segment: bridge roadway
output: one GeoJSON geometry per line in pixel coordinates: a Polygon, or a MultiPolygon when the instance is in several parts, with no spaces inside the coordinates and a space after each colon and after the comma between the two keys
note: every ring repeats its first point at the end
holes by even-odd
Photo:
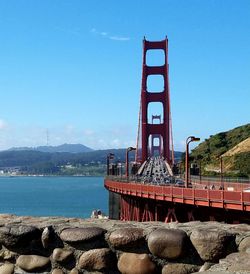
{"type": "Polygon", "coordinates": [[[250,192],[245,184],[243,189],[241,184],[237,184],[232,182],[228,183],[224,182],[223,187],[221,187],[221,182],[216,182],[200,181],[192,182],[189,188],[185,188],[181,179],[172,175],[167,163],[162,159],[158,157],[157,158],[149,159],[135,177],[129,179],[125,177],[114,177],[110,176],[105,179],[105,187],[112,192],[120,195],[121,199],[120,214],[120,219],[126,220],[147,221],[177,221],[180,219],[189,221],[198,219],[211,220],[227,218],[232,222],[250,221],[250,192]],[[193,214],[195,210],[198,214],[193,214]],[[228,217],[221,217],[226,215],[228,217]]]}

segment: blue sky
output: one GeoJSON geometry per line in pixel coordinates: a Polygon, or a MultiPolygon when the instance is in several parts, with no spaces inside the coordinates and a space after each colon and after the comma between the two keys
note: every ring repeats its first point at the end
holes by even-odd
{"type": "Polygon", "coordinates": [[[175,149],[183,151],[185,138],[190,135],[196,135],[204,139],[217,132],[224,131],[249,122],[250,110],[250,1],[212,0],[154,1],[54,0],[0,0],[0,86],[1,96],[0,119],[0,150],[15,146],[34,146],[46,144],[46,132],[48,128],[50,145],[66,143],[81,143],[96,149],[124,147],[136,144],[141,77],[142,49],[142,40],[144,35],[149,40],[163,40],[167,34],[169,41],[169,52],[171,103],[175,149]]]}

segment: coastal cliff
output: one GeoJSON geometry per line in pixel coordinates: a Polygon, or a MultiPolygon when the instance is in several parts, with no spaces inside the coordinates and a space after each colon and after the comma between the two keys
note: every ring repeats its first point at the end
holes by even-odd
{"type": "Polygon", "coordinates": [[[50,273],[57,274],[68,273],[72,274],[83,273],[103,273],[144,274],[159,273],[166,274],[173,273],[178,274],[197,273],[211,273],[215,272],[228,273],[246,273],[250,268],[250,226],[245,224],[227,224],[215,222],[204,222],[172,223],[166,224],[158,222],[152,222],[142,223],[107,220],[52,217],[20,217],[13,215],[0,215],[0,273],[8,274],[17,273],[50,273]]]}

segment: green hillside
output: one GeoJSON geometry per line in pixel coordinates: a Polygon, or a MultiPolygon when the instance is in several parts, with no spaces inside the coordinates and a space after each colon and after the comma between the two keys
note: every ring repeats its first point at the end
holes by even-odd
{"type": "MultiPolygon", "coordinates": [[[[115,154],[115,161],[125,161],[125,149],[112,149],[108,150],[99,150],[81,153],[51,152],[44,152],[33,150],[16,150],[0,151],[0,170],[4,171],[4,173],[8,171],[18,170],[18,174],[32,174],[55,175],[104,175],[106,170],[106,158],[108,153],[112,153],[115,154]]],[[[131,158],[133,155],[131,152],[131,158]]]]}
{"type": "Polygon", "coordinates": [[[228,175],[233,175],[240,176],[238,175],[246,176],[250,174],[250,151],[246,149],[244,151],[244,146],[241,147],[243,148],[233,155],[228,156],[225,153],[232,149],[243,141],[250,137],[250,123],[242,126],[235,128],[226,132],[222,132],[211,136],[199,145],[192,151],[191,156],[191,160],[201,160],[202,165],[203,173],[207,174],[218,173],[220,165],[220,157],[223,156],[224,171],[228,173],[228,175]]]}
{"type": "MultiPolygon", "coordinates": [[[[0,151],[0,173],[7,174],[12,173],[23,174],[21,175],[30,174],[55,175],[88,175],[92,176],[99,175],[104,176],[106,172],[106,167],[107,155],[112,152],[116,157],[111,161],[114,163],[121,162],[124,164],[125,161],[126,149],[95,150],[83,153],[55,152],[43,152],[35,150],[24,150],[16,148],[16,150],[0,151]]],[[[175,159],[181,159],[182,152],[175,151],[175,159]]],[[[130,152],[130,161],[134,161],[134,152],[130,152]]]]}

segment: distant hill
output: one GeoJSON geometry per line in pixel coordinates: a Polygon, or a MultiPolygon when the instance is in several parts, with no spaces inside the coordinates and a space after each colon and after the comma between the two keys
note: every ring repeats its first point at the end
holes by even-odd
{"type": "Polygon", "coordinates": [[[28,151],[28,150],[53,153],[59,152],[64,153],[62,152],[69,153],[80,153],[93,151],[93,149],[81,144],[61,144],[63,145],[55,146],[47,146],[29,147],[15,147],[8,150],[11,151],[28,151]]]}
{"type": "Polygon", "coordinates": [[[0,168],[7,167],[26,167],[35,165],[40,163],[44,163],[48,162],[56,166],[64,165],[69,164],[75,165],[80,164],[84,165],[90,163],[106,163],[106,158],[108,153],[114,153],[116,156],[116,160],[121,160],[122,162],[125,158],[125,149],[111,149],[107,150],[99,150],[87,152],[80,153],[58,152],[43,152],[35,150],[31,150],[3,151],[0,152],[0,168]]]}
{"type": "Polygon", "coordinates": [[[174,151],[175,162],[179,162],[182,158],[184,153],[179,151],[174,151]]]}
{"type": "MultiPolygon", "coordinates": [[[[50,153],[52,152],[44,152],[33,150],[14,150],[0,151],[0,167],[28,166],[42,162],[51,162],[56,165],[69,164],[67,163],[74,164],[82,164],[95,163],[100,162],[98,163],[106,164],[107,155],[112,152],[115,156],[114,161],[118,161],[125,162],[126,149],[108,149],[106,150],[96,150],[82,153],[56,152],[50,153]]],[[[182,152],[175,152],[175,157],[177,160],[181,158],[182,152]]],[[[135,156],[133,151],[130,154],[130,160],[133,160],[135,156]]]]}
{"type": "Polygon", "coordinates": [[[201,160],[204,171],[214,172],[218,172],[220,169],[220,157],[223,157],[224,171],[237,175],[250,175],[250,123],[242,126],[235,128],[226,132],[222,132],[211,136],[195,148],[190,155],[192,159],[201,160]]]}
{"type": "MultiPolygon", "coordinates": [[[[126,149],[93,150],[88,152],[77,153],[61,152],[42,152],[37,150],[31,149],[27,150],[9,150],[0,152],[0,169],[5,170],[10,170],[14,168],[18,168],[22,173],[27,174],[60,174],[67,175],[82,174],[86,174],[97,175],[93,170],[93,166],[102,166],[102,170],[98,169],[98,175],[105,175],[106,167],[105,168],[108,153],[113,153],[116,157],[111,161],[115,162],[125,162],[126,149]],[[84,171],[88,170],[88,172],[84,171]]],[[[183,152],[175,152],[175,158],[179,160],[183,152]]],[[[133,161],[134,159],[134,152],[130,152],[130,160],[133,161]]]]}

